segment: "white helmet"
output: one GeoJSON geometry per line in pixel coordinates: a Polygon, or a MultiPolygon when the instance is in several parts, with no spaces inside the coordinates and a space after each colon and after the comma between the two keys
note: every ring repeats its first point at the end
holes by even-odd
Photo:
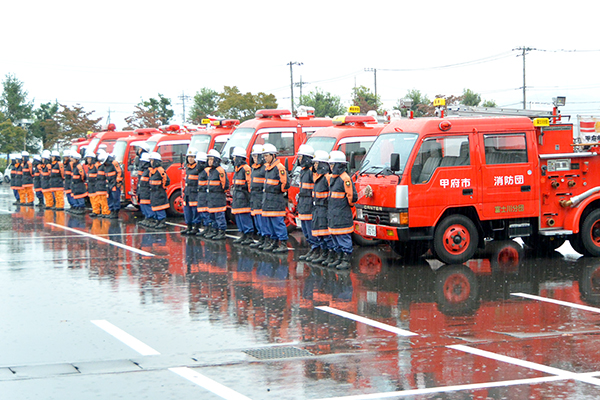
{"type": "Polygon", "coordinates": [[[241,147],[237,146],[235,147],[234,148],[232,154],[233,157],[240,157],[245,158],[247,157],[246,152],[246,150],[241,147]]]}
{"type": "Polygon", "coordinates": [[[63,157],[71,157],[73,156],[73,152],[69,149],[68,149],[63,152],[63,157]]]}
{"type": "Polygon", "coordinates": [[[220,154],[217,150],[213,149],[212,149],[208,151],[207,157],[212,157],[216,158],[221,159],[221,155],[220,154]]]}
{"type": "Polygon", "coordinates": [[[162,156],[157,152],[151,152],[149,155],[149,159],[152,160],[157,160],[162,161],[162,156]]]}
{"type": "Polygon", "coordinates": [[[207,153],[201,151],[197,153],[196,156],[197,161],[202,162],[206,162],[207,160],[207,153]]]}
{"type": "Polygon", "coordinates": [[[83,157],[88,158],[86,157],[95,158],[96,156],[96,154],[92,151],[86,151],[85,156],[83,157]]]}
{"type": "Polygon", "coordinates": [[[82,158],[80,154],[78,153],[73,151],[71,155],[71,157],[72,157],[76,160],[80,160],[82,158]]]}
{"type": "Polygon", "coordinates": [[[252,148],[251,154],[254,155],[262,154],[263,152],[263,146],[259,144],[255,144],[252,148]]]}
{"type": "Polygon", "coordinates": [[[98,161],[102,163],[104,163],[107,159],[109,155],[109,154],[105,152],[102,152],[98,154],[98,161]]]}
{"type": "Polygon", "coordinates": [[[30,155],[29,152],[26,151],[22,151],[21,154],[22,157],[28,156],[30,155]]]}
{"type": "Polygon", "coordinates": [[[314,157],[315,152],[313,147],[309,145],[305,144],[304,144],[300,146],[297,154],[300,155],[305,155],[310,157],[314,157]]]}
{"type": "Polygon", "coordinates": [[[322,150],[316,150],[314,156],[313,161],[316,162],[329,162],[329,155],[326,151],[322,150]]]}
{"type": "Polygon", "coordinates": [[[147,152],[151,151],[150,150],[148,143],[144,142],[142,142],[136,145],[141,148],[147,152]]]}
{"type": "Polygon", "coordinates": [[[150,154],[148,152],[144,152],[141,156],[141,158],[140,158],[142,162],[148,162],[150,161],[149,156],[150,154]]]}
{"type": "Polygon", "coordinates": [[[193,148],[188,148],[186,155],[186,157],[196,157],[197,151],[193,148]]]}
{"type": "Polygon", "coordinates": [[[41,161],[41,156],[39,155],[34,155],[33,158],[33,160],[37,161],[41,161]]]}
{"type": "Polygon", "coordinates": [[[50,159],[51,155],[51,152],[48,150],[43,150],[41,156],[41,157],[46,159],[50,159]]]}
{"type": "Polygon", "coordinates": [[[340,151],[331,151],[330,155],[329,156],[329,163],[333,164],[334,163],[347,163],[346,157],[344,152],[340,151]]]}
{"type": "Polygon", "coordinates": [[[266,143],[263,147],[263,153],[268,154],[277,154],[278,152],[276,148],[273,144],[269,143],[266,143]]]}
{"type": "Polygon", "coordinates": [[[60,157],[60,153],[56,150],[53,150],[51,153],[51,157],[60,157]]]}

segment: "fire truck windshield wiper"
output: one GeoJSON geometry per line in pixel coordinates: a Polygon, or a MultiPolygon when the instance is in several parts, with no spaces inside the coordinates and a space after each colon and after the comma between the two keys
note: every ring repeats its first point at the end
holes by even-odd
{"type": "Polygon", "coordinates": [[[381,174],[387,173],[385,174],[387,175],[393,174],[393,172],[389,166],[384,166],[381,171],[377,172],[375,175],[375,177],[377,177],[381,174]]]}
{"type": "Polygon", "coordinates": [[[373,169],[382,168],[381,166],[380,166],[375,165],[371,166],[367,168],[362,170],[360,173],[361,177],[364,173],[365,174],[369,171],[373,169]]]}

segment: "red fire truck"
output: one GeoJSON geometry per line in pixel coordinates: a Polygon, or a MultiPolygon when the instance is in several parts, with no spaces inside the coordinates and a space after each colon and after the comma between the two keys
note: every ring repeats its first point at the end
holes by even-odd
{"type": "Polygon", "coordinates": [[[410,251],[423,252],[430,248],[436,257],[449,264],[465,262],[487,241],[522,237],[525,243],[542,252],[557,248],[568,238],[576,250],[586,255],[600,256],[600,177],[592,172],[599,166],[600,143],[573,144],[573,124],[559,122],[557,117],[543,118],[513,117],[447,118],[406,119],[393,122],[385,127],[365,157],[356,182],[359,198],[354,230],[364,237],[388,240],[397,253],[404,254],[410,251]]]}
{"type": "Polygon", "coordinates": [[[240,120],[228,119],[221,119],[211,120],[207,119],[202,121],[202,124],[206,124],[206,130],[195,132],[192,136],[190,144],[190,148],[192,148],[197,152],[207,152],[212,149],[214,149],[220,152],[228,141],[236,127],[240,124],[240,120]]]}

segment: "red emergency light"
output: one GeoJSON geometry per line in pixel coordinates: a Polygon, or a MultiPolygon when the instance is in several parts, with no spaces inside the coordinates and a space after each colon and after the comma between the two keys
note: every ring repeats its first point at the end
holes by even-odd
{"type": "Polygon", "coordinates": [[[227,120],[214,121],[219,123],[218,125],[222,127],[229,127],[236,126],[240,124],[240,121],[235,119],[225,119],[227,120]]]}
{"type": "Polygon", "coordinates": [[[111,123],[107,125],[106,130],[107,131],[115,131],[116,129],[116,125],[113,123],[111,123]]]}
{"type": "Polygon", "coordinates": [[[448,121],[441,121],[439,125],[439,129],[443,131],[447,131],[450,130],[451,126],[452,126],[450,122],[448,121]]]}
{"type": "Polygon", "coordinates": [[[144,135],[149,134],[160,133],[160,130],[159,130],[155,128],[141,128],[134,130],[134,132],[139,135],[144,135]]]}
{"type": "Polygon", "coordinates": [[[180,126],[175,124],[167,126],[165,130],[171,132],[176,132],[180,130],[180,126]]]}
{"type": "Polygon", "coordinates": [[[86,138],[75,138],[77,139],[72,139],[72,143],[76,143],[81,142],[86,140],[86,138]]]}
{"type": "Polygon", "coordinates": [[[289,110],[281,109],[266,109],[264,110],[259,110],[255,113],[255,117],[258,118],[280,118],[283,116],[287,116],[287,115],[291,116],[291,112],[289,110]]]}

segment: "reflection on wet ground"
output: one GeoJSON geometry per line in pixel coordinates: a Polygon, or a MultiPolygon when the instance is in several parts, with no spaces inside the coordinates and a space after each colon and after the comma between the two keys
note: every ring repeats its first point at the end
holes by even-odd
{"type": "Polygon", "coordinates": [[[12,395],[6,398],[246,398],[255,399],[396,398],[479,398],[486,399],[597,398],[600,364],[600,259],[581,258],[566,244],[557,253],[535,257],[516,242],[494,244],[479,257],[461,265],[444,265],[434,259],[402,260],[386,246],[355,248],[352,270],[340,272],[296,260],[305,249],[298,231],[291,236],[290,246],[301,250],[278,256],[223,242],[215,242],[181,236],[175,220],[164,233],[137,226],[134,213],[123,212],[119,221],[72,216],[63,212],[11,207],[7,191],[0,191],[0,273],[1,319],[4,325],[0,338],[0,392],[12,395]],[[102,320],[156,351],[145,355],[119,333],[104,331],[102,320]]]}

